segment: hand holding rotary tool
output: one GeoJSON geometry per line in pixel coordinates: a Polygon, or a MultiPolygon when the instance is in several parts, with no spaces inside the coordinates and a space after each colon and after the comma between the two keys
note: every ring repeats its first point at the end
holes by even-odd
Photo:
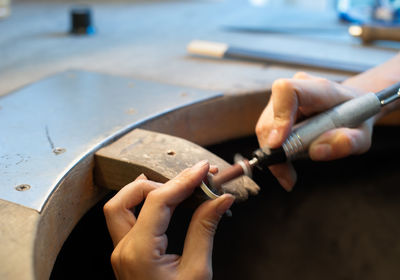
{"type": "MultiPolygon", "coordinates": [[[[313,140],[325,132],[338,128],[352,128],[357,127],[380,112],[382,107],[400,98],[400,83],[397,83],[377,93],[368,93],[351,99],[297,124],[281,146],[277,148],[270,149],[269,147],[265,146],[253,152],[253,159],[239,159],[232,167],[222,171],[215,176],[211,176],[208,180],[211,187],[215,189],[220,189],[223,184],[242,175],[250,176],[254,167],[264,168],[276,164],[294,160],[305,156],[313,140]]],[[[269,131],[273,134],[277,132],[269,131]]]]}

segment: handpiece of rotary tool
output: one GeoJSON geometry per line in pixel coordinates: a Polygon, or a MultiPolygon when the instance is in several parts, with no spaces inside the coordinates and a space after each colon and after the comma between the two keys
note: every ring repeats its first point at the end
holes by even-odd
{"type": "Polygon", "coordinates": [[[400,82],[377,93],[369,93],[338,105],[326,111],[297,124],[292,132],[282,145],[281,147],[273,149],[266,147],[260,148],[253,152],[253,157],[250,161],[244,158],[237,160],[235,164],[231,167],[221,171],[216,175],[209,178],[209,184],[215,189],[220,190],[223,184],[242,175],[246,175],[251,177],[252,169],[256,166],[262,169],[271,165],[301,158],[305,156],[310,145],[313,140],[323,133],[329,130],[341,127],[346,127],[353,128],[358,126],[363,122],[380,112],[382,107],[400,98],[400,82]]]}

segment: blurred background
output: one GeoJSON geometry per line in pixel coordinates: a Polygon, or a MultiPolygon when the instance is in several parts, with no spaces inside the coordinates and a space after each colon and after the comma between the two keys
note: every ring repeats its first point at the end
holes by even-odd
{"type": "MultiPolygon", "coordinates": [[[[366,69],[383,62],[395,54],[400,48],[400,44],[394,40],[370,40],[367,45],[360,37],[353,36],[347,31],[351,24],[371,24],[371,12],[384,7],[385,20],[379,20],[379,24],[395,28],[388,33],[396,34],[398,18],[399,1],[357,1],[261,0],[237,0],[215,1],[210,0],[164,1],[159,0],[139,1],[110,1],[94,0],[90,1],[0,0],[0,96],[49,75],[72,68],[148,79],[182,85],[225,91],[267,88],[276,77],[290,76],[303,67],[280,67],[279,63],[255,63],[200,60],[189,56],[185,48],[193,39],[198,39],[225,43],[249,49],[266,51],[281,55],[299,56],[312,59],[330,59],[338,63],[348,63],[366,69]],[[73,15],[74,11],[79,13],[86,10],[88,15],[73,15]],[[84,29],[74,28],[74,24],[82,25],[84,29]]],[[[337,73],[320,69],[323,74],[336,80],[342,80],[348,73],[337,73]]]]}

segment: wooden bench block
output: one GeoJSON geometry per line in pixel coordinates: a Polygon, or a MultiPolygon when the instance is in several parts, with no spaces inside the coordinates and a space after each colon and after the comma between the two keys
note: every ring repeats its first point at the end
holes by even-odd
{"type": "MultiPolygon", "coordinates": [[[[164,134],[141,129],[135,129],[115,142],[101,149],[95,153],[95,160],[94,179],[96,184],[108,188],[116,190],[121,188],[143,173],[151,180],[161,182],[165,182],[174,177],[183,170],[204,159],[209,160],[210,164],[215,165],[222,169],[229,167],[228,163],[207,150],[199,146],[184,139],[164,134]]],[[[235,195],[240,202],[248,198],[248,193],[254,194],[258,193],[259,188],[249,177],[243,176],[224,185],[224,190],[235,195]]]]}

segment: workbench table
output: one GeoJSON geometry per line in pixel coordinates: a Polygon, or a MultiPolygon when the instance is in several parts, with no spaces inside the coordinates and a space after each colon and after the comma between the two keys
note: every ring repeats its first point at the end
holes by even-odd
{"type": "MultiPolygon", "coordinates": [[[[49,276],[56,257],[63,243],[83,214],[108,192],[94,185],[92,176],[93,164],[93,153],[99,148],[110,143],[133,128],[138,127],[182,137],[203,146],[254,134],[254,124],[267,101],[272,82],[277,78],[290,77],[299,70],[308,70],[312,73],[340,81],[347,77],[349,73],[240,61],[207,59],[189,56],[186,52],[186,46],[193,39],[207,40],[294,55],[301,53],[304,57],[321,58],[330,57],[340,61],[360,64],[368,68],[387,60],[398,52],[399,46],[395,44],[381,44],[365,46],[343,33],[325,35],[276,33],[264,34],[227,31],[224,27],[250,20],[248,24],[276,24],[277,14],[282,13],[282,17],[292,24],[297,15],[305,20],[312,14],[319,15],[313,23],[328,26],[338,24],[332,12],[327,11],[325,16],[323,7],[314,7],[315,11],[290,9],[290,13],[279,7],[255,9],[246,1],[89,1],[96,33],[92,36],[73,36],[68,33],[70,26],[68,12],[74,5],[64,1],[12,1],[11,16],[0,22],[0,97],[0,114],[8,114],[10,107],[3,105],[30,90],[62,76],[69,79],[83,70],[83,76],[112,77],[167,87],[175,87],[184,98],[188,89],[199,94],[188,97],[194,100],[170,105],[159,110],[159,115],[139,119],[133,124],[109,124],[114,128],[92,143],[63,175],[51,174],[60,180],[37,204],[15,202],[7,196],[0,196],[0,279],[45,279],[49,276]],[[116,129],[123,125],[126,129],[116,129]]],[[[25,112],[34,112],[34,105],[43,102],[44,92],[38,91],[16,104],[22,125],[24,118],[32,118],[25,112]],[[23,104],[28,110],[19,110],[23,104]]],[[[5,176],[7,151],[0,145],[0,176],[5,176]]],[[[43,123],[42,129],[45,142],[51,146],[52,128],[43,123]]],[[[7,131],[3,131],[0,137],[0,143],[8,143],[7,131]]],[[[15,192],[14,187],[0,185],[2,192],[15,192]]],[[[31,171],[20,167],[21,178],[31,171]]],[[[17,132],[26,139],[25,128],[17,132]]],[[[134,113],[135,109],[127,109],[126,114],[134,113]]],[[[29,154],[30,146],[22,148],[29,154]]],[[[53,156],[55,146],[48,152],[53,156]]],[[[15,166],[24,162],[16,161],[15,166]]]]}

